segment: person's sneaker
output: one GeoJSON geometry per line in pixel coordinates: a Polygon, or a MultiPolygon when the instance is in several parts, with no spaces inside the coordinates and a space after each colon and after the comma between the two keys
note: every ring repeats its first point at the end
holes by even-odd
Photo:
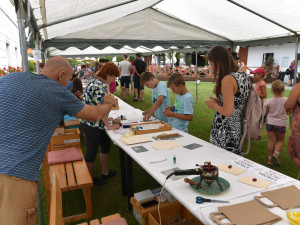
{"type": "Polygon", "coordinates": [[[100,179],[96,177],[95,177],[92,179],[94,184],[95,185],[99,186],[107,183],[106,182],[104,179],[100,179]]]}
{"type": "Polygon", "coordinates": [[[104,180],[112,177],[116,175],[117,173],[117,172],[113,170],[109,170],[109,173],[106,175],[102,174],[101,177],[101,179],[105,179],[104,180]]]}
{"type": "Polygon", "coordinates": [[[273,161],[271,157],[271,160],[269,157],[268,160],[268,165],[273,165],[273,161]]]}
{"type": "Polygon", "coordinates": [[[273,163],[274,165],[279,166],[280,166],[280,162],[279,155],[276,153],[275,153],[270,157],[272,157],[273,163]]]}
{"type": "Polygon", "coordinates": [[[134,102],[138,101],[139,100],[135,98],[133,101],[134,102]]]}

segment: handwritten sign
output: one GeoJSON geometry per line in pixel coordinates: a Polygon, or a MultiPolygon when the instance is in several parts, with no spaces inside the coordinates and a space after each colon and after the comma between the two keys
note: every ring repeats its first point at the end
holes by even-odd
{"type": "Polygon", "coordinates": [[[233,164],[237,166],[248,170],[249,169],[251,169],[259,165],[259,164],[256,163],[250,160],[243,158],[238,159],[229,161],[233,164]]]}
{"type": "Polygon", "coordinates": [[[288,182],[293,180],[293,179],[285,175],[273,170],[266,168],[260,171],[256,171],[255,173],[264,179],[269,181],[273,183],[280,184],[288,182]]]}

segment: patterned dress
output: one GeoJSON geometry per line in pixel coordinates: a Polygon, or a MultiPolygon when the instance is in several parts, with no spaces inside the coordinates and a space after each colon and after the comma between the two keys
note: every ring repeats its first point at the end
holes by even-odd
{"type": "Polygon", "coordinates": [[[300,158],[300,104],[298,100],[297,103],[293,109],[293,120],[292,127],[289,138],[288,145],[288,153],[289,157],[294,158],[300,158]]]}
{"type": "MultiPolygon", "coordinates": [[[[243,126],[242,119],[243,111],[247,101],[249,93],[250,88],[250,84],[249,79],[246,73],[235,72],[230,74],[232,76],[237,80],[238,90],[234,97],[234,109],[233,113],[231,117],[226,117],[218,112],[216,111],[213,121],[210,137],[210,143],[232,152],[239,155],[243,155],[243,151],[239,151],[239,146],[243,133],[243,126]]],[[[219,97],[220,101],[220,106],[223,106],[223,97],[221,93],[219,97]]]]}

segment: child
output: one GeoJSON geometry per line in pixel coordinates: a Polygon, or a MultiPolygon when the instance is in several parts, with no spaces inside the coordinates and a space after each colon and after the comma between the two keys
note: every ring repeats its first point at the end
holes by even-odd
{"type": "Polygon", "coordinates": [[[141,80],[140,78],[141,86],[145,85],[149,88],[153,89],[152,94],[153,106],[147,110],[143,112],[143,120],[146,121],[151,117],[154,112],[155,112],[155,117],[160,120],[163,121],[168,122],[168,118],[164,115],[163,110],[167,107],[165,106],[170,106],[170,102],[169,91],[167,87],[164,82],[157,80],[154,75],[150,72],[143,72],[141,75],[141,80]]]}
{"type": "Polygon", "coordinates": [[[194,105],[192,96],[189,92],[185,85],[185,81],[182,75],[176,73],[172,75],[171,75],[168,81],[167,86],[167,87],[171,89],[173,93],[177,94],[174,105],[173,107],[167,106],[163,112],[166,117],[169,117],[169,124],[173,127],[179,130],[183,131],[187,133],[188,132],[188,128],[187,127],[189,123],[189,121],[192,121],[193,117],[193,109],[194,105]]]}
{"type": "Polygon", "coordinates": [[[73,85],[71,89],[70,90],[77,98],[82,99],[83,87],[82,82],[80,78],[74,78],[73,81],[73,85]]]}
{"type": "MultiPolygon", "coordinates": [[[[266,98],[267,97],[266,84],[264,80],[263,79],[265,75],[265,70],[263,68],[259,68],[249,73],[254,74],[254,80],[256,83],[255,88],[259,97],[260,97],[262,102],[264,102],[264,98],[266,98]]],[[[256,139],[258,140],[261,139],[261,135],[258,135],[256,139]]]]}
{"type": "Polygon", "coordinates": [[[256,83],[255,88],[257,92],[259,97],[261,98],[262,102],[264,102],[264,98],[268,97],[267,96],[266,88],[266,84],[264,80],[263,79],[265,75],[265,70],[263,68],[259,68],[249,73],[254,74],[254,80],[256,83]]]}
{"type": "Polygon", "coordinates": [[[269,157],[268,158],[268,164],[280,165],[279,155],[283,147],[286,130],[286,116],[287,114],[283,104],[286,102],[287,98],[283,96],[285,88],[284,84],[281,80],[277,80],[272,83],[271,90],[274,96],[266,101],[264,104],[268,112],[266,128],[268,135],[269,141],[267,147],[269,157]]]}

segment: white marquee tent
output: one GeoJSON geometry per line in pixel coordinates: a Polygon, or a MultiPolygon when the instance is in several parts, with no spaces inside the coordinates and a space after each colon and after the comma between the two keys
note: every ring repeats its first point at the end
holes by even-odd
{"type": "Polygon", "coordinates": [[[101,50],[110,47],[124,50],[124,45],[134,49],[143,46],[152,51],[157,46],[168,50],[172,46],[182,49],[188,46],[192,48],[204,48],[208,49],[215,45],[224,45],[228,47],[280,44],[291,42],[298,42],[298,37],[300,30],[300,19],[298,15],[300,8],[299,0],[196,0],[113,0],[87,0],[83,1],[73,0],[53,0],[49,1],[41,0],[30,0],[30,5],[26,5],[22,0],[15,0],[17,11],[20,19],[22,10],[29,11],[31,16],[30,25],[34,37],[38,36],[42,43],[43,49],[54,48],[61,50],[65,50],[72,46],[82,50],[91,47],[101,50]],[[23,10],[21,6],[19,2],[23,2],[23,10]]]}

